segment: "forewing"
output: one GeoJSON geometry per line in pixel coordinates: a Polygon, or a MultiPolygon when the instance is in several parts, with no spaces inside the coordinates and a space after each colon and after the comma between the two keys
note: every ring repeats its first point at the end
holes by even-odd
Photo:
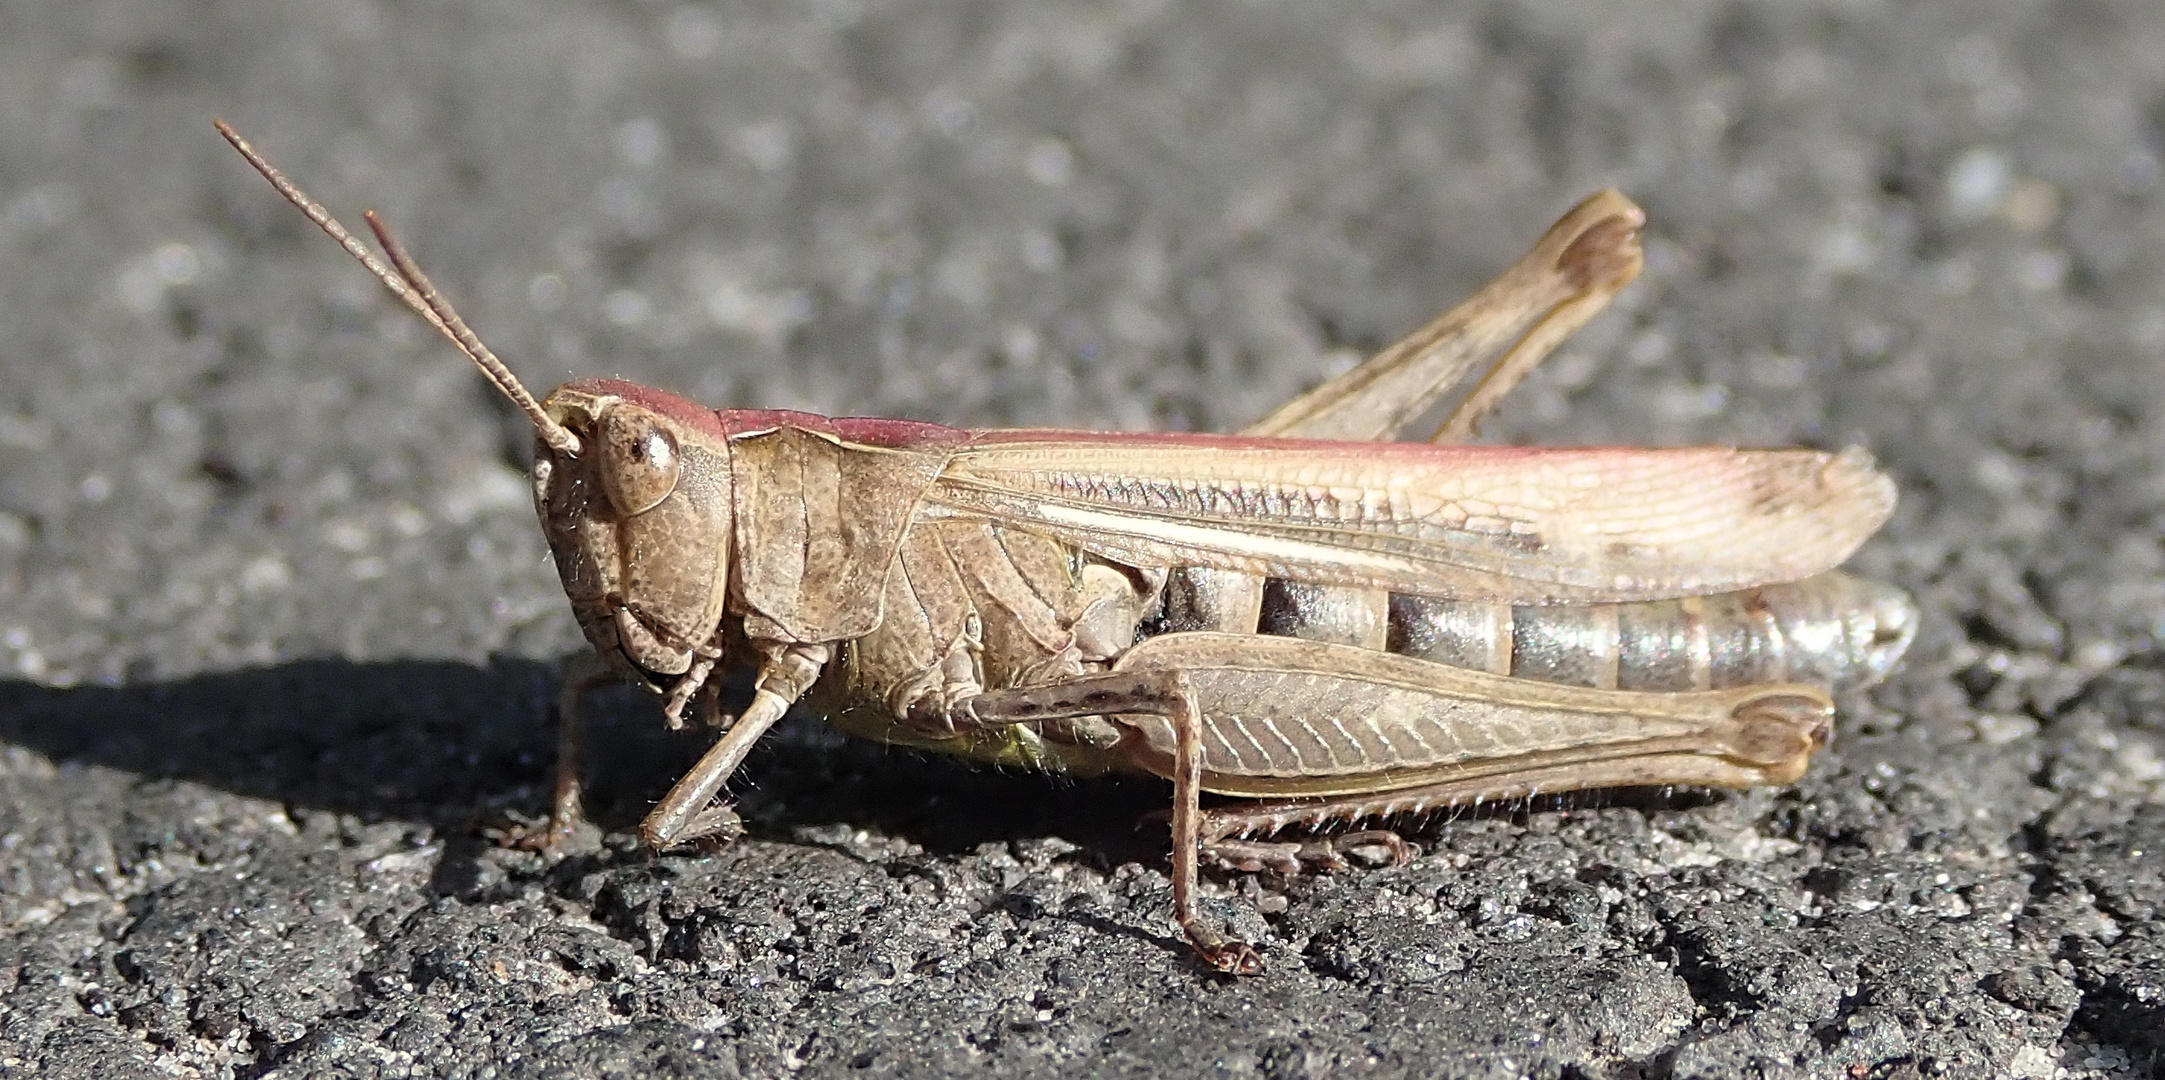
{"type": "Polygon", "coordinates": [[[937,507],[1024,524],[1108,557],[1137,564],[1215,567],[1300,581],[1515,604],[1612,602],[1728,591],[1806,577],[1839,564],[1886,519],[1895,501],[1894,488],[1861,449],[1848,451],[1441,446],[1212,436],[986,431],[957,451],[926,498],[937,507]]]}

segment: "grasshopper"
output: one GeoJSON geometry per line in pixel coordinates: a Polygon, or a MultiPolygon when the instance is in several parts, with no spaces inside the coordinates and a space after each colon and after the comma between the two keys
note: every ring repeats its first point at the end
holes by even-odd
{"type": "Polygon", "coordinates": [[[625,678],[656,692],[673,728],[696,703],[719,738],[640,824],[640,840],[656,848],[738,833],[738,817],[716,797],[757,740],[803,697],[849,733],[990,762],[1079,775],[1140,771],[1172,781],[1172,914],[1203,960],[1224,972],[1260,971],[1260,955],[1198,915],[1198,866],[1253,870],[1335,866],[1353,849],[1412,850],[1387,830],[1272,842],[1272,833],[1534,793],[1633,785],[1747,786],[1793,782],[1832,734],[1832,693],[1878,681],[1909,646],[1917,615],[1902,592],[1833,570],[1888,518],[1896,491],[1864,451],[1465,446],[1477,423],[1527,371],[1638,274],[1643,210],[1613,190],[1574,207],[1498,280],[1395,345],[1311,390],[1238,435],[956,429],[929,423],[706,407],[664,391],[610,378],[568,382],[538,402],[471,331],[373,212],[367,216],[390,268],[221,121],[218,129],[261,174],[422,318],[450,338],[531,421],[536,507],[566,593],[592,650],[561,688],[559,776],[543,846],[567,835],[580,816],[579,699],[588,688],[625,678]],[[1490,355],[1498,356],[1427,443],[1397,441],[1490,355]],[[757,667],[751,700],[725,715],[714,673],[728,659],[757,667]]]}

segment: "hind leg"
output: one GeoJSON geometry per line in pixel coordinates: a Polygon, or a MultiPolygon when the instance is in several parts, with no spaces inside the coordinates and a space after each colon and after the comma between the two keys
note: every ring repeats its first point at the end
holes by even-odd
{"type": "Polygon", "coordinates": [[[1241,434],[1365,441],[1398,441],[1486,357],[1507,348],[1432,441],[1457,442],[1469,437],[1476,422],[1563,339],[1599,312],[1639,271],[1643,261],[1636,237],[1645,213],[1621,193],[1606,189],[1585,200],[1557,222],[1528,253],[1491,284],[1394,345],[1289,402],[1241,434]]]}
{"type": "Polygon", "coordinates": [[[1200,857],[1221,869],[1243,873],[1270,871],[1290,876],[1313,871],[1338,872],[1352,867],[1347,855],[1358,854],[1365,861],[1372,859],[1379,864],[1404,865],[1419,853],[1418,847],[1390,830],[1365,830],[1357,832],[1316,837],[1301,841],[1278,842],[1228,838],[1201,841],[1200,857]]]}

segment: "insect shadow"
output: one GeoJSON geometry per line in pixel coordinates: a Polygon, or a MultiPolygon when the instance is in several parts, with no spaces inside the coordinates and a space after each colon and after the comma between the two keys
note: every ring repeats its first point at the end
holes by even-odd
{"type": "MultiPolygon", "coordinates": [[[[526,659],[499,659],[486,666],[430,660],[368,662],[309,660],[153,682],[64,688],[0,679],[0,743],[14,744],[58,763],[116,769],[150,780],[188,781],[306,811],[352,815],[364,823],[405,820],[428,824],[460,850],[473,850],[477,821],[507,813],[546,814],[555,753],[554,680],[548,665],[526,659]]],[[[732,787],[752,836],[810,844],[839,824],[907,840],[935,854],[964,854],[985,844],[1059,835],[1099,858],[1118,862],[1162,858],[1164,830],[1141,821],[1165,803],[1163,784],[1149,780],[1064,781],[997,770],[844,737],[802,710],[764,740],[732,787]]],[[[591,694],[584,743],[588,818],[608,832],[626,832],[713,739],[708,731],[667,732],[647,696],[628,689],[591,694]]]]}
{"type": "MultiPolygon", "coordinates": [[[[148,782],[186,782],[280,804],[297,813],[349,815],[364,825],[401,821],[427,826],[444,845],[429,886],[437,894],[479,898],[532,879],[532,870],[505,872],[480,824],[511,811],[534,819],[547,812],[554,760],[553,676],[547,664],[502,658],[485,666],[449,661],[306,661],[128,685],[63,688],[0,679],[0,750],[10,743],[61,764],[118,770],[148,782]]],[[[731,788],[752,838],[854,851],[847,835],[857,830],[909,842],[933,857],[962,856],[988,846],[1057,837],[1076,846],[1070,858],[1104,870],[1127,862],[1162,868],[1166,849],[1166,784],[1154,778],[1069,779],[1003,771],[847,737],[802,710],[765,738],[731,788]]],[[[590,695],[585,734],[588,818],[615,838],[577,851],[541,876],[561,889],[597,870],[645,864],[652,857],[627,839],[648,808],[712,741],[708,731],[665,731],[648,696],[627,688],[590,695]]],[[[1701,792],[1596,792],[1457,808],[1394,822],[1424,839],[1443,821],[1505,816],[1616,802],[1651,808],[1702,801],[1701,792]]],[[[135,819],[170,811],[173,821],[141,820],[129,832],[166,845],[195,831],[185,815],[191,801],[149,798],[111,811],[135,819]]],[[[1141,935],[1172,946],[1176,939],[1085,911],[1038,912],[1107,933],[1141,935]]],[[[747,686],[724,691],[740,701],[747,686]]]]}

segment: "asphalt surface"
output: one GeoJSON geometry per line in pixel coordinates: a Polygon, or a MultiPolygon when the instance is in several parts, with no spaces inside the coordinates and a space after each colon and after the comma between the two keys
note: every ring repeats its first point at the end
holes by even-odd
{"type": "Polygon", "coordinates": [[[1576,4],[924,3],[41,2],[0,12],[0,1074],[151,1076],[2143,1076],[2165,1055],[2165,9],[2150,0],[1576,4]],[[341,213],[383,209],[472,321],[530,382],[613,373],[726,404],[988,424],[1230,430],[1477,287],[1581,195],[1613,183],[1650,210],[1643,280],[1517,393],[1486,433],[1494,441],[1866,445],[1901,483],[1901,510],[1852,565],[1915,592],[1927,622],[1904,671],[1845,706],[1836,745],[1790,790],[1613,795],[1422,823],[1411,865],[1286,882],[1219,879],[1209,909],[1268,950],[1268,973],[1235,981],[1197,969],[1168,917],[1159,784],[1050,782],[853,742],[793,718],[736,785],[753,835],[719,854],[647,858],[623,833],[699,748],[636,695],[600,696],[593,740],[596,829],[558,863],[492,846],[472,822],[546,804],[553,666],[579,645],[525,499],[522,426],[475,375],[245,169],[209,126],[225,116],[341,213]]]}

